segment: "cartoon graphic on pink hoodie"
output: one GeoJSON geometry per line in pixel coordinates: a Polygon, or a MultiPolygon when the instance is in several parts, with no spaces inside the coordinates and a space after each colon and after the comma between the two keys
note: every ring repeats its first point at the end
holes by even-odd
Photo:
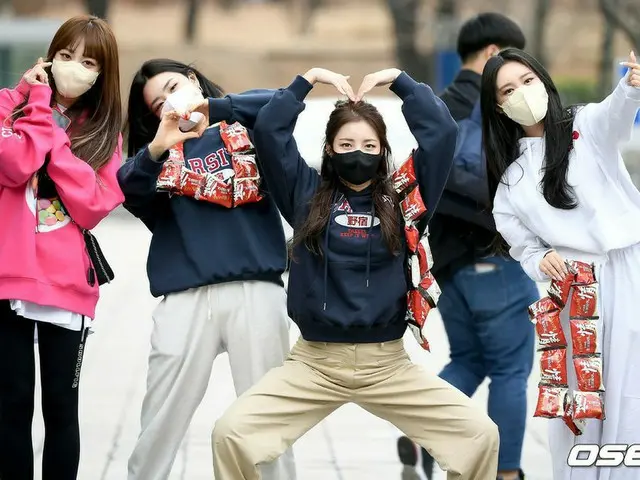
{"type": "Polygon", "coordinates": [[[3,225],[8,227],[0,229],[0,299],[16,299],[59,308],[93,318],[100,290],[96,281],[90,283],[90,263],[81,229],[92,229],[125,199],[115,178],[122,161],[122,141],[121,137],[112,159],[96,172],[85,162],[73,155],[67,133],[53,121],[51,102],[52,91],[48,85],[28,85],[24,80],[14,89],[0,90],[0,210],[3,214],[3,225]],[[47,153],[50,157],[47,172],[55,184],[61,198],[37,198],[37,182],[34,175],[44,163],[47,153]],[[28,96],[28,102],[24,108],[24,116],[14,121],[10,118],[12,110],[28,96]]]}

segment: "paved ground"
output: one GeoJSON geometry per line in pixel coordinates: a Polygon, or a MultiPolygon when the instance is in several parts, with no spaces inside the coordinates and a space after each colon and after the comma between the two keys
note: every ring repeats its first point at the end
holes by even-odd
{"type": "MultiPolygon", "coordinates": [[[[126,478],[126,462],[138,434],[139,413],[145,386],[146,362],[149,349],[150,315],[157,301],[149,295],[145,264],[150,235],[140,224],[124,212],[113,214],[97,228],[96,233],[118,276],[117,280],[105,288],[98,310],[96,332],[88,341],[81,393],[81,421],[83,448],[79,480],[122,480],[126,478]]],[[[398,433],[394,427],[349,404],[339,410],[301,439],[295,447],[300,480],[332,480],[389,479],[399,478],[400,468],[395,455],[395,443],[398,433]]],[[[226,354],[216,360],[209,391],[195,418],[176,462],[171,479],[204,480],[213,478],[210,458],[209,437],[214,422],[235,397],[226,354]]],[[[544,420],[529,418],[523,463],[532,480],[551,480],[544,420]]],[[[448,346],[440,319],[435,317],[429,329],[433,352],[429,354],[421,350],[410,335],[406,337],[407,347],[414,361],[424,364],[435,372],[447,362],[448,346]]],[[[529,388],[530,410],[534,407],[537,372],[533,373],[529,388]]],[[[42,430],[39,411],[36,416],[36,442],[39,453],[42,445],[42,430]]],[[[481,403],[486,402],[486,384],[474,398],[481,403]]],[[[296,329],[291,335],[292,341],[299,335],[296,329]]]]}
{"type": "MultiPolygon", "coordinates": [[[[138,435],[140,407],[144,394],[152,310],[158,301],[149,294],[145,266],[150,238],[149,232],[125,211],[116,211],[96,229],[96,234],[117,275],[117,280],[105,287],[98,307],[96,333],[89,338],[83,370],[81,393],[81,421],[83,448],[79,480],[126,480],[126,463],[138,435]]],[[[302,438],[295,447],[300,480],[399,480],[401,469],[396,457],[395,444],[398,432],[395,428],[352,405],[340,409],[302,438]]],[[[216,360],[209,390],[195,418],[175,464],[171,480],[209,480],[213,478],[209,440],[214,422],[235,398],[226,354],[216,360]]],[[[532,373],[529,388],[529,417],[522,465],[531,480],[551,480],[545,420],[532,418],[536,397],[537,370],[532,373]]],[[[321,149],[322,128],[333,101],[311,102],[299,122],[296,134],[302,153],[313,166],[321,149]]],[[[448,344],[440,319],[437,315],[431,321],[428,332],[433,352],[428,353],[419,348],[411,335],[406,336],[406,345],[413,360],[436,372],[448,361],[448,344]]],[[[398,102],[373,99],[387,120],[391,145],[398,158],[404,159],[412,147],[413,139],[401,118],[398,102]]],[[[37,452],[42,449],[42,425],[38,411],[35,426],[37,452]]],[[[486,404],[487,388],[485,383],[474,398],[482,404],[486,404]]],[[[292,343],[299,334],[294,327],[291,335],[292,343]]]]}

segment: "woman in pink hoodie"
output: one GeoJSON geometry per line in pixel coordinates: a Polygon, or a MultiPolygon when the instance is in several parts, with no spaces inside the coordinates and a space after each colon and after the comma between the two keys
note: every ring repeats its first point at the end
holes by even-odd
{"type": "Polygon", "coordinates": [[[43,456],[43,479],[72,480],[77,476],[80,445],[78,419],[78,382],[87,330],[94,316],[105,265],[97,265],[88,232],[124,200],[115,175],[121,163],[121,110],[117,43],[108,25],[97,17],[79,16],[66,21],[55,34],[45,60],[40,59],[14,89],[0,90],[0,204],[4,226],[0,231],[0,479],[5,480],[32,480],[34,471],[31,431],[34,406],[35,365],[34,354],[34,334],[37,329],[39,347],[45,436],[43,456]]]}

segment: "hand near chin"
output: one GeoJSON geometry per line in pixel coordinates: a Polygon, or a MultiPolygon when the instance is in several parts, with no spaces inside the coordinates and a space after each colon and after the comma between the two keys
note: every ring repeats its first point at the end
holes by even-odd
{"type": "Polygon", "coordinates": [[[31,69],[24,74],[23,79],[30,85],[48,85],[48,77],[47,73],[44,69],[52,65],[52,62],[46,62],[40,57],[37,62],[32,69],[31,69]]]}
{"type": "Polygon", "coordinates": [[[402,71],[396,68],[391,68],[372,73],[365,76],[356,96],[356,101],[361,101],[365,95],[377,86],[381,86],[388,85],[394,82],[402,72],[402,71]]]}

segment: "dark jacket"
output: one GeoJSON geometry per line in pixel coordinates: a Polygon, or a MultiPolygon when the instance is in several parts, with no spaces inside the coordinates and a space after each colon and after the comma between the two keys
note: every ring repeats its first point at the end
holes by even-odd
{"type": "MultiPolygon", "coordinates": [[[[477,182],[479,178],[466,175],[464,171],[458,172],[454,161],[451,173],[439,204],[429,226],[431,247],[433,252],[434,264],[432,271],[439,281],[445,281],[461,268],[474,263],[488,254],[488,247],[495,236],[495,226],[491,213],[486,206],[472,199],[469,193],[478,190],[471,182],[477,182]]],[[[458,122],[469,117],[480,96],[480,75],[470,70],[461,70],[454,81],[440,96],[449,109],[453,118],[458,122]]]]}
{"type": "MultiPolygon", "coordinates": [[[[303,338],[309,341],[357,343],[382,342],[401,338],[406,328],[407,290],[407,263],[406,244],[399,255],[393,255],[383,241],[379,221],[375,214],[371,188],[358,192],[341,187],[334,194],[329,222],[322,235],[322,256],[313,254],[303,244],[295,247],[290,268],[288,295],[288,314],[300,328],[303,338]]],[[[321,184],[320,175],[300,155],[293,134],[298,116],[305,108],[304,99],[313,87],[299,75],[288,88],[281,89],[259,113],[255,124],[254,141],[261,160],[263,174],[275,201],[286,221],[296,229],[309,213],[309,202],[321,184]]],[[[389,88],[403,101],[402,110],[408,125],[418,144],[414,159],[420,192],[428,211],[434,211],[449,174],[457,137],[457,126],[443,102],[426,85],[417,83],[403,72],[389,88]]]]}
{"type": "MultiPolygon", "coordinates": [[[[125,195],[124,207],[141,220],[152,233],[147,269],[152,295],[159,296],[201,286],[236,281],[261,280],[282,285],[282,275],[287,264],[287,249],[281,218],[271,195],[264,183],[261,187],[264,199],[259,202],[232,209],[187,197],[171,195],[156,190],[156,182],[168,153],[157,162],[151,159],[148,149],[144,148],[122,166],[118,174],[119,183],[125,195]]],[[[210,100],[210,121],[214,123],[221,120],[238,121],[250,130],[257,113],[273,96],[274,91],[261,90],[210,100]]],[[[217,126],[206,130],[201,138],[189,140],[184,144],[185,163],[193,168],[200,166],[213,174],[232,167],[230,154],[226,150],[217,126]]]]}

